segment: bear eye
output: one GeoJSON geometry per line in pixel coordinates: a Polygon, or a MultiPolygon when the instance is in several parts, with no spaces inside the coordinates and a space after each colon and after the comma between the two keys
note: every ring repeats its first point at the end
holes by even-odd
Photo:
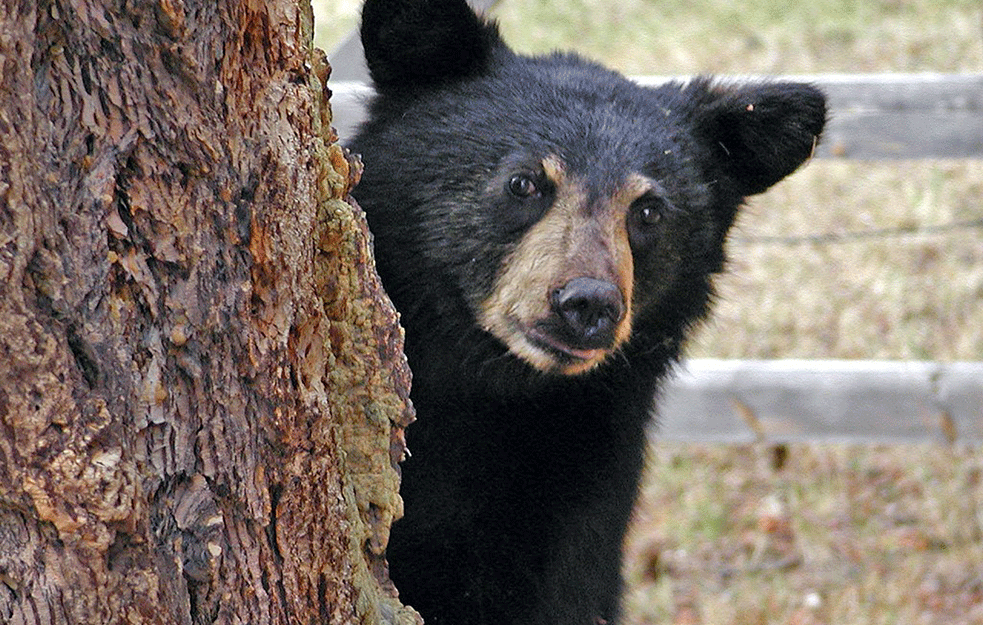
{"type": "Polygon", "coordinates": [[[651,195],[646,195],[635,201],[632,206],[632,212],[633,220],[638,227],[645,228],[649,228],[659,223],[663,218],[668,206],[665,200],[657,196],[651,195]]]}
{"type": "Polygon", "coordinates": [[[514,196],[520,198],[528,198],[538,195],[539,191],[536,184],[528,174],[520,173],[512,175],[509,179],[507,186],[510,193],[514,196]]]}
{"type": "Polygon", "coordinates": [[[646,226],[652,226],[658,223],[662,218],[662,213],[653,206],[643,206],[638,212],[638,218],[641,223],[646,226]]]}
{"type": "Polygon", "coordinates": [[[633,247],[637,249],[645,248],[653,244],[662,230],[662,223],[676,212],[674,207],[663,197],[653,194],[646,194],[636,200],[631,206],[628,217],[628,226],[629,238],[633,247]]]}
{"type": "Polygon", "coordinates": [[[494,193],[500,221],[499,227],[513,234],[530,226],[542,216],[552,203],[555,193],[555,187],[545,172],[520,166],[505,177],[500,191],[494,193]]]}

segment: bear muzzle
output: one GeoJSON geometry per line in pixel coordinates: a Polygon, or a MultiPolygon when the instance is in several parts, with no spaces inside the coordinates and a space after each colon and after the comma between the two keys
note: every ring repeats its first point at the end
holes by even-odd
{"type": "Polygon", "coordinates": [[[599,363],[616,347],[619,339],[618,330],[626,314],[626,307],[621,289],[611,282],[585,277],[571,279],[563,286],[553,289],[549,297],[549,315],[528,327],[524,334],[527,341],[537,349],[548,354],[553,362],[551,368],[570,374],[578,373],[599,363]]]}
{"type": "Polygon", "coordinates": [[[634,263],[627,225],[627,216],[633,202],[652,187],[652,181],[640,175],[628,177],[616,191],[591,190],[586,178],[571,175],[560,157],[552,156],[543,159],[542,166],[556,195],[547,211],[519,238],[514,249],[501,261],[501,269],[489,294],[481,303],[477,316],[480,326],[503,342],[513,354],[541,371],[566,375],[579,375],[599,365],[629,339],[631,332],[634,263]]]}
{"type": "Polygon", "coordinates": [[[550,332],[571,348],[589,350],[610,348],[615,344],[617,326],[624,317],[625,311],[623,294],[618,286],[608,281],[585,277],[579,277],[554,290],[550,297],[551,314],[550,323],[546,324],[550,332]]]}

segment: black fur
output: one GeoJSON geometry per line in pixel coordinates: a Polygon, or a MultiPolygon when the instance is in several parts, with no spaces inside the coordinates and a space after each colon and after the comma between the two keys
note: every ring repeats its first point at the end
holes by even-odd
{"type": "Polygon", "coordinates": [[[712,275],[722,270],[724,238],[744,197],[764,191],[808,159],[825,122],[824,96],[811,86],[787,83],[728,85],[701,79],[646,89],[577,56],[560,54],[531,58],[513,54],[500,40],[494,26],[477,19],[462,0],[367,0],[363,13],[362,37],[378,95],[352,148],[367,164],[355,196],[369,217],[379,271],[404,324],[418,420],[407,432],[412,457],[403,463],[405,518],[394,525],[388,551],[391,573],[404,601],[421,611],[429,625],[589,625],[617,619],[620,590],[621,546],[642,466],[645,429],[658,383],[678,357],[687,330],[707,313],[712,275]],[[502,264],[540,213],[516,211],[502,199],[502,181],[515,167],[557,153],[597,203],[615,192],[628,173],[639,172],[660,182],[663,215],[658,227],[631,235],[634,287],[631,339],[599,366],[579,376],[536,371],[476,324],[477,309],[495,288],[502,264]]]}

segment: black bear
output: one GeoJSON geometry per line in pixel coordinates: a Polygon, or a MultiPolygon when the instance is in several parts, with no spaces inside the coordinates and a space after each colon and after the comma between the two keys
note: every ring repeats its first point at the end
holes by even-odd
{"type": "Polygon", "coordinates": [[[405,517],[393,525],[388,551],[391,575],[405,602],[419,610],[428,625],[595,625],[618,620],[621,549],[643,462],[646,429],[658,383],[678,359],[686,332],[707,313],[713,275],[723,270],[725,237],[745,196],[761,193],[809,159],[825,123],[825,96],[811,85],[789,83],[734,84],[699,78],[648,89],[571,53],[532,57],[515,54],[501,41],[495,25],[477,16],[463,0],[367,0],[360,30],[376,96],[351,149],[362,156],[366,170],[354,194],[368,216],[380,276],[403,321],[418,420],[406,431],[411,455],[401,466],[405,517]]]}

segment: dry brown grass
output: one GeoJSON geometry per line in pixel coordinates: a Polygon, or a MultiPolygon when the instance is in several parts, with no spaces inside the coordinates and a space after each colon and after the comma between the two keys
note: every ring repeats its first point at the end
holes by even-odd
{"type": "Polygon", "coordinates": [[[650,479],[644,488],[634,531],[628,542],[629,624],[666,623],[714,625],[788,624],[792,625],[833,624],[978,625],[983,622],[983,456],[976,450],[936,447],[791,446],[780,469],[776,469],[776,448],[762,446],[657,445],[651,450],[650,479]]]}

